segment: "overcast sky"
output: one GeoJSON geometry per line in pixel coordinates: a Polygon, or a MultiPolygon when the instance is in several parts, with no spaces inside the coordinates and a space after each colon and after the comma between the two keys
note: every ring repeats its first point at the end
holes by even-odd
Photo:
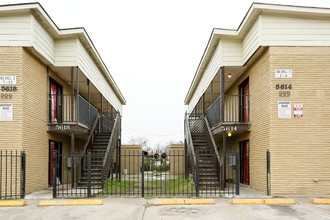
{"type": "MultiPolygon", "coordinates": [[[[213,28],[237,29],[253,1],[247,0],[144,0],[39,0],[42,6],[59,28],[84,27],[127,101],[123,114],[122,126],[123,144],[127,142],[132,136],[136,137],[140,136],[145,137],[150,141],[149,146],[164,145],[170,141],[183,141],[183,121],[186,108],[183,103],[190,85],[206,46],[213,28]]],[[[330,8],[330,0],[263,0],[262,3],[269,3],[325,7],[330,8]]],[[[0,0],[0,4],[8,4],[34,1],[0,0]]]]}

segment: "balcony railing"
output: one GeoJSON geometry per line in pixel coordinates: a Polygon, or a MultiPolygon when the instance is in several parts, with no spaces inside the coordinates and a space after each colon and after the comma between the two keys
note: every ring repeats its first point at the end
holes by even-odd
{"type": "MultiPolygon", "coordinates": [[[[224,98],[224,119],[223,123],[248,123],[249,121],[249,95],[225,95],[224,98]]],[[[220,96],[207,110],[206,115],[209,122],[211,128],[215,126],[220,123],[220,96]]]]}
{"type": "Polygon", "coordinates": [[[83,125],[89,128],[93,125],[98,112],[98,110],[86,100],[82,96],[78,95],[78,100],[76,95],[68,94],[49,94],[49,124],[70,123],[74,123],[83,125]]]}

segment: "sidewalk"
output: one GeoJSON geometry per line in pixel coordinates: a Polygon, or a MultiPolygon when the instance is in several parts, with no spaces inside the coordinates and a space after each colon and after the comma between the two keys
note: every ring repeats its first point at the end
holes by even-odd
{"type": "MultiPolygon", "coordinates": [[[[72,204],[66,205],[42,206],[39,205],[41,201],[49,200],[55,203],[60,202],[60,203],[82,201],[77,199],[51,199],[51,194],[48,190],[31,194],[26,196],[27,206],[17,207],[0,207],[0,219],[25,219],[29,220],[42,219],[60,220],[83,219],[111,219],[122,220],[130,219],[139,220],[154,220],[163,219],[170,220],[193,219],[206,219],[210,220],[227,219],[231,220],[254,219],[291,219],[330,219],[330,205],[316,205],[310,202],[310,198],[304,197],[297,198],[296,204],[286,205],[267,205],[263,204],[257,205],[253,204],[235,205],[231,203],[233,199],[227,198],[210,198],[206,199],[202,198],[185,198],[159,199],[131,198],[120,198],[116,197],[96,198],[91,199],[101,200],[103,204],[91,205],[81,204],[72,206],[72,204]]],[[[246,191],[250,192],[250,199],[267,199],[264,195],[256,193],[255,191],[247,189],[246,191]]],[[[244,194],[240,199],[247,199],[248,194],[244,194]]]]}

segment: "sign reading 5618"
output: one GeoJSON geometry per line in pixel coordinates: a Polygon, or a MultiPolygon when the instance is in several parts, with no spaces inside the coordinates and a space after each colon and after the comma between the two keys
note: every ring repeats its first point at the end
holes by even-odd
{"type": "Polygon", "coordinates": [[[4,92],[16,92],[17,90],[17,86],[1,86],[1,91],[4,92]]]}

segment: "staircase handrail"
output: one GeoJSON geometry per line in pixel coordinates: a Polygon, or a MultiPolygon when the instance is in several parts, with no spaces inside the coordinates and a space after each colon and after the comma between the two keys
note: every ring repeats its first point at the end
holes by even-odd
{"type": "Polygon", "coordinates": [[[196,157],[193,144],[191,133],[189,125],[189,119],[188,119],[189,117],[187,112],[185,115],[185,135],[186,137],[188,150],[191,152],[194,164],[196,167],[196,157]]]}
{"type": "Polygon", "coordinates": [[[215,152],[218,163],[221,164],[220,162],[220,158],[219,153],[217,149],[217,147],[213,136],[211,130],[209,123],[206,116],[205,118],[204,116],[204,119],[207,129],[208,134],[211,141],[211,143],[214,149],[214,153],[215,152]]]}
{"type": "MultiPolygon", "coordinates": [[[[114,125],[113,126],[106,151],[104,155],[102,166],[103,168],[102,180],[106,180],[104,179],[107,178],[108,171],[106,170],[111,168],[109,167],[111,166],[114,149],[117,143],[118,139],[118,135],[120,127],[120,113],[118,112],[116,116],[114,125]]],[[[102,181],[102,183],[105,183],[105,181],[102,181]]]]}
{"type": "Polygon", "coordinates": [[[100,113],[98,113],[92,127],[90,132],[88,136],[82,151],[80,156],[78,166],[80,165],[81,161],[82,161],[85,154],[88,146],[97,127],[98,122],[99,122],[100,117],[100,113]]]}

